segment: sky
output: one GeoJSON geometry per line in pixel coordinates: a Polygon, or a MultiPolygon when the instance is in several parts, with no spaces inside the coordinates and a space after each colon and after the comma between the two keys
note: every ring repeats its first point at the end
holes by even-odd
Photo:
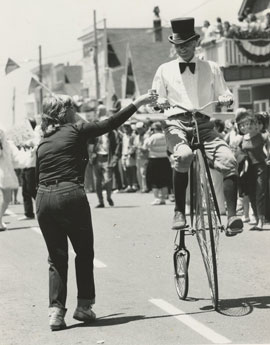
{"type": "Polygon", "coordinates": [[[93,11],[96,10],[98,26],[100,28],[105,17],[108,27],[151,27],[153,18],[153,7],[159,6],[163,26],[170,26],[170,19],[183,16],[194,16],[196,26],[201,26],[206,18],[213,24],[218,16],[231,22],[237,22],[237,15],[243,0],[154,0],[1,0],[0,5],[1,18],[0,23],[0,41],[1,45],[0,56],[0,67],[4,66],[8,57],[20,64],[38,64],[38,48],[41,44],[43,62],[80,64],[82,57],[82,48],[78,38],[84,33],[87,28],[93,27],[93,11]]]}

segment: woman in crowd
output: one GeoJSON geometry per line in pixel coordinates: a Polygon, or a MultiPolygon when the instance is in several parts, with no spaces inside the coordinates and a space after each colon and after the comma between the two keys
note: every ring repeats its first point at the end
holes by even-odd
{"type": "Polygon", "coordinates": [[[257,223],[250,230],[261,230],[263,229],[265,214],[265,201],[267,186],[267,166],[266,159],[269,160],[270,154],[270,142],[268,133],[262,133],[260,127],[259,116],[255,114],[255,116],[246,111],[247,112],[241,112],[236,116],[236,120],[239,129],[243,134],[243,138],[240,144],[241,149],[247,156],[248,167],[244,168],[247,173],[248,184],[248,192],[251,205],[257,223]]]}
{"type": "Polygon", "coordinates": [[[68,237],[71,241],[76,255],[75,263],[78,294],[77,295],[77,307],[73,315],[76,320],[87,322],[94,320],[96,316],[91,307],[95,302],[95,290],[93,268],[94,251],[93,246],[93,233],[90,209],[83,185],[85,163],[88,159],[86,147],[87,140],[97,137],[117,128],[129,118],[142,105],[157,101],[157,96],[151,95],[145,95],[141,96],[128,106],[104,121],[87,123],[83,121],[76,122],[76,115],[72,100],[69,96],[54,95],[44,100],[41,128],[44,136],[37,149],[37,180],[39,185],[37,193],[36,204],[37,217],[49,254],[49,322],[51,330],[58,330],[66,327],[64,319],[66,308],[68,261],[68,237]]]}
{"type": "Polygon", "coordinates": [[[148,151],[143,149],[144,142],[146,137],[145,135],[146,129],[143,122],[140,121],[136,123],[136,136],[134,141],[134,145],[136,150],[136,160],[137,174],[137,178],[141,192],[144,193],[148,192],[146,178],[146,174],[148,162],[148,151]]]}
{"type": "Polygon", "coordinates": [[[125,192],[135,192],[137,191],[137,187],[136,164],[136,149],[134,144],[135,136],[135,135],[132,129],[130,122],[128,122],[124,124],[123,128],[124,132],[122,138],[122,154],[121,161],[123,170],[127,184],[127,186],[125,190],[125,192]]]}
{"type": "Polygon", "coordinates": [[[152,126],[153,133],[149,137],[145,139],[144,145],[144,149],[148,149],[149,153],[149,159],[147,171],[148,179],[154,194],[155,198],[151,205],[163,205],[167,202],[165,200],[168,195],[168,188],[171,184],[171,180],[172,172],[170,162],[167,155],[167,147],[164,133],[162,131],[162,127],[160,122],[155,122],[152,126]]]}
{"type": "Polygon", "coordinates": [[[2,195],[0,198],[0,231],[3,231],[7,229],[6,225],[3,221],[3,217],[8,206],[12,199],[12,191],[19,187],[18,179],[15,172],[14,167],[16,152],[13,151],[18,150],[15,145],[8,141],[6,138],[4,131],[0,128],[0,188],[2,195]]]}

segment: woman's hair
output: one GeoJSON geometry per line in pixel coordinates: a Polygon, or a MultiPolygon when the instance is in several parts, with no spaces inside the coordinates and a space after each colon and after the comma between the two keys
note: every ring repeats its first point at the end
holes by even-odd
{"type": "Polygon", "coordinates": [[[263,128],[262,126],[262,132],[265,132],[268,126],[269,117],[268,113],[264,112],[262,113],[255,113],[254,116],[258,123],[258,124],[262,124],[263,128]]]}
{"type": "Polygon", "coordinates": [[[239,124],[239,122],[243,122],[242,121],[247,119],[251,120],[253,119],[254,121],[254,117],[251,112],[252,111],[250,111],[245,108],[239,108],[236,110],[235,119],[236,123],[239,124]]]}
{"type": "Polygon", "coordinates": [[[239,108],[238,110],[237,108],[235,119],[237,127],[238,128],[239,134],[243,135],[242,131],[240,129],[239,124],[244,121],[249,121],[253,123],[257,122],[256,121],[256,119],[251,110],[247,110],[246,108],[239,108]]]}
{"type": "Polygon", "coordinates": [[[151,127],[152,129],[158,131],[162,131],[162,125],[160,121],[156,121],[158,122],[153,123],[151,127]]]}
{"type": "Polygon", "coordinates": [[[219,133],[222,133],[224,131],[225,127],[225,122],[223,120],[219,119],[214,119],[214,123],[216,128],[219,133]]]}
{"type": "Polygon", "coordinates": [[[54,95],[45,98],[43,102],[43,106],[41,118],[41,129],[45,135],[43,136],[48,136],[52,134],[57,131],[60,126],[68,122],[66,116],[67,110],[73,107],[73,101],[71,97],[66,95],[54,95]]]}

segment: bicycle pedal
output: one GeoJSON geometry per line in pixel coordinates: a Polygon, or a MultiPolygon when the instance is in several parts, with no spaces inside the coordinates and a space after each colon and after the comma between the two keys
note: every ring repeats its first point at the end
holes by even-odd
{"type": "Polygon", "coordinates": [[[186,225],[185,229],[186,235],[194,235],[196,231],[195,230],[195,229],[188,225],[186,225]]]}

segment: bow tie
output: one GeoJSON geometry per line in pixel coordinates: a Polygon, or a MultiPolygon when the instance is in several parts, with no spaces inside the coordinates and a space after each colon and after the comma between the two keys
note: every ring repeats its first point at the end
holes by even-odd
{"type": "Polygon", "coordinates": [[[194,74],[195,73],[195,69],[196,65],[194,62],[189,63],[185,62],[180,62],[179,65],[181,74],[185,72],[183,71],[185,71],[187,66],[188,66],[191,72],[192,73],[194,74]]]}

